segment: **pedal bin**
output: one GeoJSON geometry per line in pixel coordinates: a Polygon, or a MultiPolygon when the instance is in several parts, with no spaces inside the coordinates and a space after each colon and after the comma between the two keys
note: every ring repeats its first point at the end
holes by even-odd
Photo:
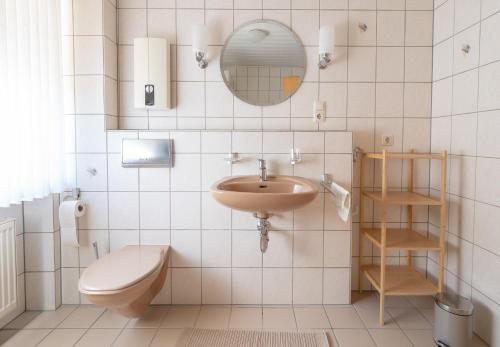
{"type": "Polygon", "coordinates": [[[435,319],[434,326],[434,339],[438,347],[470,347],[472,339],[473,309],[473,305],[471,301],[461,296],[446,294],[439,294],[434,297],[434,315],[435,319]]]}

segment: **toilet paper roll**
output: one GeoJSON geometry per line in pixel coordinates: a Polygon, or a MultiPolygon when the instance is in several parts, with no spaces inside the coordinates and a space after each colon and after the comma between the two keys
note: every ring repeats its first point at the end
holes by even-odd
{"type": "Polygon", "coordinates": [[[69,201],[64,201],[59,207],[59,217],[61,232],[61,245],[79,247],[77,232],[77,218],[83,216],[86,211],[85,203],[79,200],[71,200],[69,201]]]}

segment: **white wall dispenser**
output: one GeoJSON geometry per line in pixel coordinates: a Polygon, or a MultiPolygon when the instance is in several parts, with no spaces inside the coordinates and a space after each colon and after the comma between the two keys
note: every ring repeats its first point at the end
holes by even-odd
{"type": "Polygon", "coordinates": [[[166,109],[170,108],[170,47],[166,39],[162,38],[134,38],[134,104],[135,108],[159,109],[166,109]]]}

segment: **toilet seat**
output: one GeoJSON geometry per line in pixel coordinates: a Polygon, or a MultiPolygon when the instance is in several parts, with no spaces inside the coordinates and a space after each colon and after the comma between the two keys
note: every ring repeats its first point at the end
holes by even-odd
{"type": "Polygon", "coordinates": [[[123,290],[138,283],[155,271],[164,263],[165,256],[168,250],[168,246],[141,246],[127,246],[115,252],[110,253],[96,261],[85,270],[82,275],[79,282],[80,291],[88,293],[97,292],[103,292],[123,290]]]}

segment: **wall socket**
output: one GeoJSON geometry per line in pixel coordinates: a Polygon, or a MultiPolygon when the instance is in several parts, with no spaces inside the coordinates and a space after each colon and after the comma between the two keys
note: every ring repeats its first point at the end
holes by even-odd
{"type": "Polygon", "coordinates": [[[317,100],[317,101],[314,102],[313,107],[313,122],[318,122],[324,120],[325,120],[326,116],[325,109],[325,103],[326,102],[317,100]]]}
{"type": "Polygon", "coordinates": [[[394,136],[392,135],[382,135],[381,140],[381,145],[384,146],[393,146],[394,144],[394,136]]]}

